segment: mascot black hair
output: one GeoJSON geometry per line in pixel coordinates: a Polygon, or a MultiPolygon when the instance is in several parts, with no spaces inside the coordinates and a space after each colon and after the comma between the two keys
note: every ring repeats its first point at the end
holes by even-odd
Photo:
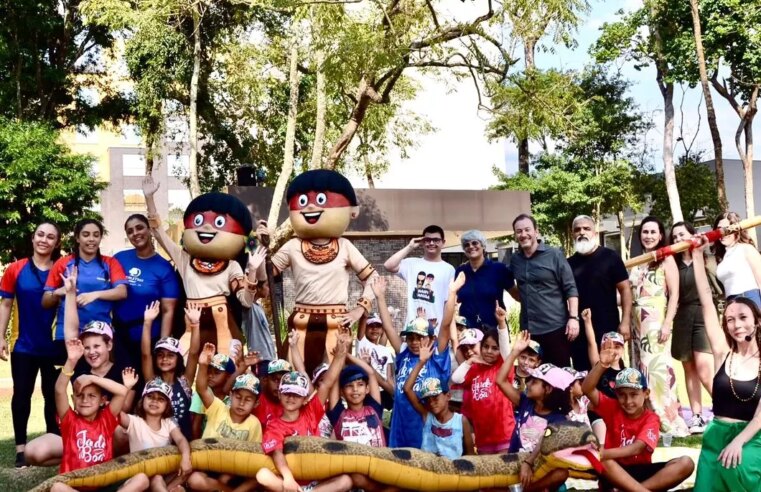
{"type": "Polygon", "coordinates": [[[350,202],[351,206],[358,206],[356,195],[352,186],[348,179],[341,174],[328,170],[319,169],[307,171],[299,175],[292,181],[287,190],[286,200],[289,202],[294,196],[311,191],[324,192],[332,192],[337,193],[345,197],[350,202]]]}
{"type": "Polygon", "coordinates": [[[183,219],[187,219],[191,214],[196,213],[210,211],[222,214],[228,214],[239,223],[244,230],[244,235],[249,235],[252,230],[252,220],[251,215],[248,209],[240,200],[233,196],[223,193],[213,192],[200,195],[191,201],[187,207],[184,214],[183,219]]]}

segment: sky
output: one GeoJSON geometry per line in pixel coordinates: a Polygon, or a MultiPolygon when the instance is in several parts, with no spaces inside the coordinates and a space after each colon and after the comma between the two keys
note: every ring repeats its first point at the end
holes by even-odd
{"type": "MultiPolygon", "coordinates": [[[[375,180],[376,188],[429,189],[484,189],[497,183],[492,171],[494,166],[509,173],[517,172],[517,146],[508,140],[490,142],[484,135],[489,116],[477,111],[477,96],[471,81],[445,84],[432,78],[419,78],[421,88],[416,99],[407,104],[408,109],[426,117],[437,131],[419,137],[417,148],[410,150],[408,159],[402,160],[396,152],[390,155],[391,166],[386,174],[375,180]]],[[[539,67],[579,70],[592,61],[587,49],[597,40],[603,23],[615,21],[619,10],[631,11],[642,5],[640,0],[590,0],[591,9],[575,37],[579,45],[574,51],[559,47],[555,53],[537,52],[536,61],[539,67]]],[[[656,169],[662,169],[663,101],[655,80],[655,69],[649,68],[638,71],[622,62],[617,65],[632,84],[629,93],[654,125],[646,138],[653,153],[653,163],[656,169]]],[[[704,107],[701,103],[702,93],[699,86],[693,89],[684,87],[683,118],[679,109],[683,95],[681,87],[675,89],[674,103],[676,112],[675,138],[683,134],[687,142],[695,138],[692,150],[705,150],[707,159],[713,158],[713,150],[704,107]]],[[[734,145],[734,134],[738,120],[728,103],[714,92],[713,98],[723,142],[725,159],[736,159],[738,155],[734,145]]],[[[367,183],[362,177],[352,176],[352,183],[358,187],[366,187],[367,183]]],[[[676,142],[675,156],[685,152],[680,144],[676,142]]],[[[483,2],[477,0],[469,3],[475,8],[483,2]]]]}

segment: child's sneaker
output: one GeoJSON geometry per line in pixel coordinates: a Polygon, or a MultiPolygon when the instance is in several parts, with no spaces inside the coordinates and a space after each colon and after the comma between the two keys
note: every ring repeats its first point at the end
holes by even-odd
{"type": "Polygon", "coordinates": [[[688,424],[689,428],[689,432],[692,434],[700,434],[704,432],[706,424],[701,415],[697,414],[692,417],[688,424]]]}

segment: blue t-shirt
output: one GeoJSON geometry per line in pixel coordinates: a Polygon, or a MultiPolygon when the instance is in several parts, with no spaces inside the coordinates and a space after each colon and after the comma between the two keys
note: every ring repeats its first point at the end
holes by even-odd
{"type": "MultiPolygon", "coordinates": [[[[80,258],[78,263],[77,294],[108,290],[118,285],[127,283],[122,267],[114,258],[107,256],[101,256],[100,259],[96,257],[89,261],[80,258]]],[[[80,329],[89,322],[94,320],[112,323],[111,316],[113,301],[96,300],[87,305],[78,307],[80,329]]],[[[62,276],[66,273],[68,269],[76,264],[76,259],[72,254],[59,259],[52,267],[45,286],[45,291],[53,291],[63,286],[62,276]]],[[[64,340],[64,317],[65,301],[61,300],[58,310],[55,331],[55,340],[64,340]]]]}
{"type": "MultiPolygon", "coordinates": [[[[162,298],[177,299],[180,295],[180,286],[172,264],[157,253],[149,258],[139,258],[135,249],[118,252],[114,257],[122,266],[125,272],[128,283],[128,294],[127,298],[116,303],[114,310],[114,319],[118,329],[128,327],[130,340],[139,343],[142,333],[143,314],[147,305],[162,298]]],[[[151,338],[159,337],[161,324],[161,315],[152,324],[151,338]]]]}
{"type": "Polygon", "coordinates": [[[43,309],[41,305],[44,289],[50,270],[43,271],[38,269],[30,259],[26,258],[9,264],[0,282],[0,298],[9,299],[15,298],[11,329],[10,346],[11,351],[33,355],[46,356],[55,356],[57,352],[52,340],[52,328],[55,315],[55,309],[43,309]]]}
{"type": "Polygon", "coordinates": [[[548,424],[559,422],[566,420],[564,415],[557,413],[552,413],[545,415],[540,415],[535,412],[534,406],[534,402],[528,398],[525,394],[521,394],[520,400],[515,418],[516,422],[515,428],[512,436],[508,452],[511,453],[524,451],[527,452],[532,452],[543,437],[548,424]]]}
{"type": "Polygon", "coordinates": [[[458,299],[461,304],[459,314],[467,318],[470,327],[479,327],[486,325],[493,328],[497,326],[497,321],[495,315],[495,301],[499,301],[500,306],[505,307],[503,300],[504,291],[509,290],[514,287],[515,283],[513,273],[507,265],[487,259],[475,272],[468,262],[456,268],[455,277],[461,272],[465,274],[466,282],[458,292],[458,299]]]}
{"type": "MultiPolygon", "coordinates": [[[[389,439],[389,447],[408,447],[421,448],[422,443],[423,419],[410,402],[406,396],[403,389],[406,380],[419,360],[419,356],[414,354],[405,346],[403,351],[396,357],[396,384],[389,439]]],[[[434,377],[439,379],[446,390],[451,373],[451,362],[448,349],[439,355],[437,348],[435,353],[422,369],[414,385],[415,392],[419,393],[422,382],[425,378],[434,377]]]]}

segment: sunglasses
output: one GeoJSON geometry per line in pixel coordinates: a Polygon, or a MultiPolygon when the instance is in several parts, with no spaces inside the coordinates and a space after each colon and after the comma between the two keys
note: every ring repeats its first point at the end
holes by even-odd
{"type": "Polygon", "coordinates": [[[481,245],[480,241],[474,240],[473,241],[465,242],[462,245],[464,249],[471,248],[479,248],[481,245]]]}

